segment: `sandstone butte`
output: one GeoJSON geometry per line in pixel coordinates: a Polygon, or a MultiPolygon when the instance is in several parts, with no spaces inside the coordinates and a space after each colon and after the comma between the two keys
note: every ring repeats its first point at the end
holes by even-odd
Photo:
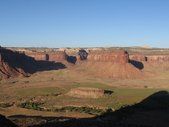
{"type": "Polygon", "coordinates": [[[116,51],[91,51],[88,56],[88,58],[87,56],[88,61],[97,62],[107,62],[118,63],[122,64],[130,62],[129,61],[129,55],[126,51],[122,50],[118,50],[116,51]]]}
{"type": "Polygon", "coordinates": [[[83,66],[84,70],[86,70],[86,74],[87,72],[89,76],[90,75],[96,76],[102,78],[131,78],[142,77],[142,72],[130,63],[129,56],[129,55],[126,51],[122,50],[106,51],[108,50],[102,50],[98,51],[89,51],[89,53],[86,62],[82,62],[80,63],[82,64],[78,65],[80,69],[80,66],[83,66]]]}

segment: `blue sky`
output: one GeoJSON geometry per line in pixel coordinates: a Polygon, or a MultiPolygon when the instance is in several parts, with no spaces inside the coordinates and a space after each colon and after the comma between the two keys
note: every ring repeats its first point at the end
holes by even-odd
{"type": "Polygon", "coordinates": [[[141,46],[148,45],[152,47],[169,47],[169,0],[0,0],[0,45],[4,46],[8,46],[45,47],[84,47],[117,46],[141,46]]]}

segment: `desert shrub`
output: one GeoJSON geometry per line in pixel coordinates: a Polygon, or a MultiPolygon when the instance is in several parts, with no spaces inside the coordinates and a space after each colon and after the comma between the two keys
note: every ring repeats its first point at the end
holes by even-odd
{"type": "Polygon", "coordinates": [[[25,84],[29,83],[29,81],[24,81],[25,84]]]}
{"type": "Polygon", "coordinates": [[[25,103],[21,103],[19,106],[19,107],[24,108],[31,109],[38,110],[42,109],[40,107],[40,103],[30,102],[23,102],[25,103]]]}
{"type": "Polygon", "coordinates": [[[12,106],[14,104],[6,103],[0,103],[0,107],[3,108],[7,108],[12,106]]]}
{"type": "Polygon", "coordinates": [[[113,91],[109,90],[104,90],[104,94],[107,95],[112,95],[113,93],[113,91]]]}
{"type": "Polygon", "coordinates": [[[65,107],[60,108],[56,108],[52,111],[59,112],[77,112],[90,114],[94,115],[98,115],[104,112],[104,110],[95,108],[87,107],[77,107],[71,106],[67,106],[65,107]]]}
{"type": "Polygon", "coordinates": [[[13,81],[10,83],[14,84],[20,81],[15,80],[17,81],[13,81]]]}
{"type": "Polygon", "coordinates": [[[74,112],[85,113],[95,115],[99,115],[105,112],[105,110],[96,108],[88,107],[83,107],[67,106],[59,108],[49,108],[41,107],[41,104],[40,103],[30,102],[25,102],[23,103],[22,103],[18,106],[22,108],[37,110],[42,111],[60,112],[74,112]]]}
{"type": "Polygon", "coordinates": [[[146,86],[145,84],[144,88],[148,88],[147,84],[146,86]]]}

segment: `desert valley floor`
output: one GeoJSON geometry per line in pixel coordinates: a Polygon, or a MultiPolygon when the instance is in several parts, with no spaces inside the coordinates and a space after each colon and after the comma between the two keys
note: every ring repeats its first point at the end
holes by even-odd
{"type": "MultiPolygon", "coordinates": [[[[15,63],[11,64],[14,60],[8,59],[9,54],[18,52],[11,50],[18,50],[16,49],[1,49],[1,62],[0,101],[0,113],[5,126],[5,122],[11,124],[8,126],[43,127],[76,126],[107,127],[111,125],[116,127],[131,126],[143,127],[160,126],[167,127],[169,124],[169,96],[168,92],[169,88],[169,49],[155,49],[133,48],[124,48],[125,51],[118,49],[102,49],[98,51],[94,51],[86,52],[81,50],[78,58],[76,51],[67,51],[66,57],[62,55],[66,52],[51,53],[52,57],[50,57],[50,53],[47,55],[43,53],[38,48],[36,52],[26,52],[25,54],[33,59],[36,63],[37,70],[35,71],[31,68],[34,68],[32,64],[26,65],[26,62],[20,61],[21,66],[17,68],[15,63]],[[51,63],[47,63],[46,61],[55,61],[51,63]],[[29,72],[30,68],[31,69],[34,71],[29,72]],[[57,63],[57,67],[55,67],[55,63],[57,63]],[[25,66],[29,66],[28,70],[25,66]],[[74,63],[74,58],[76,59],[74,63]]],[[[23,57],[17,57],[18,60],[23,57]]]]}

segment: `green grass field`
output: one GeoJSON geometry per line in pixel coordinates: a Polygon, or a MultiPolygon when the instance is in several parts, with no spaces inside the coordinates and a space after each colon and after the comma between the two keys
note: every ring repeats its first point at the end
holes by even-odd
{"type": "MultiPolygon", "coordinates": [[[[68,70],[49,71],[37,73],[33,74],[30,78],[22,78],[10,79],[6,81],[1,81],[0,90],[0,98],[1,108],[6,110],[2,114],[10,114],[11,110],[7,110],[14,107],[16,108],[29,109],[23,112],[28,115],[30,110],[36,113],[36,110],[40,110],[41,114],[44,115],[49,112],[62,112],[63,117],[68,112],[74,114],[81,113],[89,114],[93,113],[93,115],[98,113],[97,109],[98,110],[105,111],[108,109],[116,110],[126,105],[132,105],[138,103],[154,93],[158,91],[164,90],[168,90],[168,86],[169,78],[168,80],[169,73],[167,70],[155,76],[142,79],[102,79],[79,74],[78,73],[68,69],[68,70]],[[105,90],[111,90],[113,93],[110,95],[105,95],[102,97],[94,99],[92,98],[81,98],[73,97],[66,94],[73,88],[79,88],[77,87],[97,88],[105,90]],[[19,106],[23,104],[27,106],[19,106]]],[[[16,114],[22,114],[22,112],[16,110],[16,114]]]]}

